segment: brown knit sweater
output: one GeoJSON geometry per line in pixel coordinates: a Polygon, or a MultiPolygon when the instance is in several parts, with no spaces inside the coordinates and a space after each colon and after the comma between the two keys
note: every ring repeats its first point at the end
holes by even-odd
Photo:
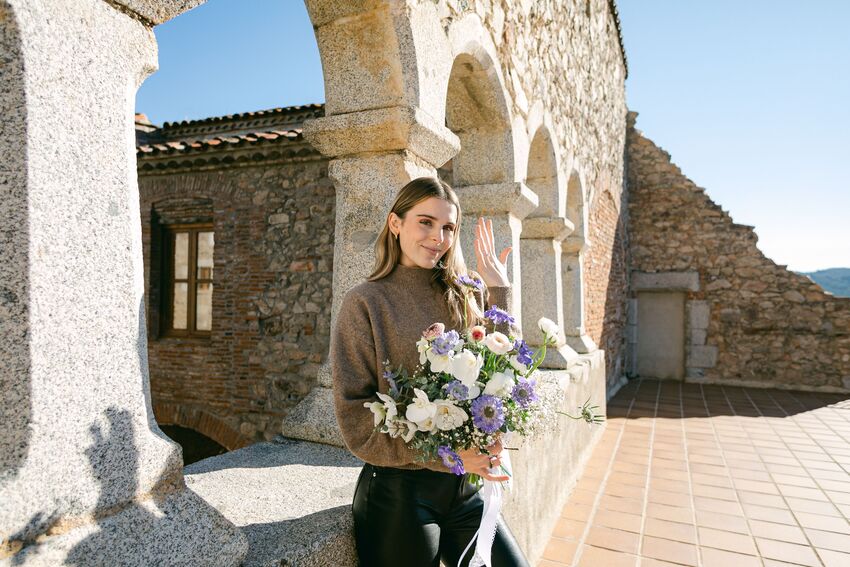
{"type": "MultiPolygon", "coordinates": [[[[441,289],[431,282],[433,270],[398,264],[388,276],[376,281],[366,281],[352,288],[343,298],[331,339],[331,358],[336,419],[348,449],[359,458],[374,465],[410,469],[427,468],[444,472],[449,472],[441,463],[415,461],[414,454],[401,438],[393,438],[374,429],[373,414],[363,403],[378,400],[376,392],[387,393],[389,386],[383,375],[384,361],[389,360],[393,370],[402,365],[409,375],[420,362],[416,344],[425,329],[435,322],[443,322],[448,330],[453,327],[450,312],[441,289]]],[[[475,298],[486,309],[493,305],[504,309],[510,304],[510,287],[491,287],[475,298]]]]}

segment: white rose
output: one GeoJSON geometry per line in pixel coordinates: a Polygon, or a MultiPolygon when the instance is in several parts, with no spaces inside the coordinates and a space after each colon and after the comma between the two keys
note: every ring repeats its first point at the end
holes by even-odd
{"type": "Polygon", "coordinates": [[[500,398],[505,398],[509,396],[515,384],[515,382],[511,373],[505,372],[498,372],[493,374],[484,389],[484,394],[496,396],[500,398]]]}
{"type": "Polygon", "coordinates": [[[507,336],[499,332],[493,332],[485,337],[483,342],[485,347],[486,347],[494,353],[500,355],[506,354],[508,352],[513,349],[513,344],[507,336]]]}
{"type": "Polygon", "coordinates": [[[407,407],[405,417],[412,422],[419,426],[421,422],[428,420],[430,421],[436,413],[436,406],[431,402],[423,391],[414,387],[414,392],[416,397],[407,407]]]}
{"type": "Polygon", "coordinates": [[[436,354],[433,350],[429,349],[426,354],[427,359],[430,363],[430,368],[433,373],[448,372],[452,362],[452,358],[451,354],[443,355],[436,354]]]}
{"type": "Polygon", "coordinates": [[[469,387],[473,386],[479,375],[479,373],[484,363],[483,357],[468,350],[464,350],[459,354],[455,355],[451,362],[451,366],[449,372],[466,386],[469,387]]]}
{"type": "Polygon", "coordinates": [[[515,369],[518,374],[524,375],[528,372],[528,367],[524,364],[518,361],[518,357],[515,355],[509,357],[509,362],[514,369],[515,369]]]}
{"type": "Polygon", "coordinates": [[[458,407],[452,402],[448,400],[438,400],[434,402],[436,409],[436,413],[434,419],[435,424],[438,429],[445,431],[457,428],[467,420],[468,416],[465,411],[458,407]]]}
{"type": "Polygon", "coordinates": [[[381,424],[384,420],[386,416],[386,409],[382,403],[377,401],[373,402],[367,402],[362,405],[367,408],[373,413],[374,423],[376,427],[381,424]]]}

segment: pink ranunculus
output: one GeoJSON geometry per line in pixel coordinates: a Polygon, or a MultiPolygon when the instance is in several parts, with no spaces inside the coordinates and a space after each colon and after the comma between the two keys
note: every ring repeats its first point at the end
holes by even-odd
{"type": "Polygon", "coordinates": [[[436,322],[427,328],[423,333],[423,337],[429,341],[441,335],[445,332],[445,325],[440,322],[436,322]]]}
{"type": "Polygon", "coordinates": [[[513,349],[513,344],[507,336],[499,332],[494,332],[486,337],[483,344],[494,353],[500,355],[505,354],[513,349]]]}
{"type": "Polygon", "coordinates": [[[486,334],[486,330],[484,326],[479,325],[475,325],[469,329],[469,336],[473,342],[481,342],[485,338],[486,334]]]}

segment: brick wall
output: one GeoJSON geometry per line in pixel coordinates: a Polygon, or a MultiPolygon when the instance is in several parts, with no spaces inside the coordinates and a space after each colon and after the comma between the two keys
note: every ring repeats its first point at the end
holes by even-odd
{"type": "Polygon", "coordinates": [[[686,344],[705,343],[701,350],[717,356],[706,367],[689,369],[687,380],[796,388],[802,387],[829,390],[850,390],[850,299],[833,297],[807,277],[791,272],[764,256],[757,246],[757,237],[752,227],[739,225],[671,162],[669,155],[634,128],[635,114],[631,117],[627,140],[628,162],[629,209],[632,269],[642,272],[697,272],[699,279],[699,290],[688,294],[687,299],[707,307],[707,328],[698,339],[686,336],[686,344]]]}
{"type": "Polygon", "coordinates": [[[282,417],[313,387],[319,366],[328,351],[335,212],[333,187],[327,176],[327,161],[312,157],[254,167],[207,168],[202,171],[168,171],[152,174],[143,171],[141,157],[139,178],[149,339],[149,359],[152,398],[159,418],[200,431],[230,449],[277,435],[282,417]],[[179,338],[163,336],[158,332],[161,296],[159,288],[160,241],[156,227],[162,223],[212,221],[215,230],[213,316],[210,338],[179,338]]]}

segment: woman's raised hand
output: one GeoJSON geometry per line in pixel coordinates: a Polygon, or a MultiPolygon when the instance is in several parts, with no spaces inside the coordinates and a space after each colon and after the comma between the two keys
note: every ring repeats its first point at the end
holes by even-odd
{"type": "Polygon", "coordinates": [[[470,449],[459,451],[458,453],[463,462],[464,468],[467,473],[476,474],[486,480],[497,482],[507,481],[511,477],[504,475],[495,475],[490,472],[490,469],[499,469],[501,462],[500,456],[503,449],[502,442],[499,440],[487,449],[489,454],[485,454],[479,453],[477,449],[470,449]]]}
{"type": "Polygon", "coordinates": [[[505,248],[498,256],[496,255],[494,238],[491,220],[479,217],[476,227],[475,236],[475,249],[477,264],[477,271],[481,276],[488,287],[506,287],[510,285],[506,263],[512,247],[505,248]]]}

